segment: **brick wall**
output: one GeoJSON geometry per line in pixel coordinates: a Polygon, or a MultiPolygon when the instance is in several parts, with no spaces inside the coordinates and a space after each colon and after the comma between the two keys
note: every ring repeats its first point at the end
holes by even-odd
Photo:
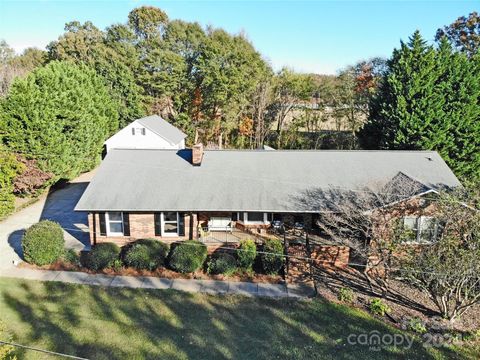
{"type": "Polygon", "coordinates": [[[196,214],[185,213],[184,217],[185,231],[185,237],[167,237],[155,236],[154,217],[154,213],[134,212],[129,213],[130,236],[123,236],[119,237],[115,236],[101,236],[100,233],[99,214],[89,213],[88,220],[90,235],[90,241],[92,245],[96,243],[107,242],[113,242],[121,246],[141,238],[155,238],[170,243],[177,241],[185,240],[190,238],[197,239],[197,218],[196,214]],[[191,223],[190,218],[192,218],[192,225],[191,223]]]}
{"type": "Polygon", "coordinates": [[[305,258],[308,258],[308,253],[306,245],[302,244],[290,244],[287,251],[288,255],[292,257],[288,259],[288,265],[287,263],[288,272],[286,278],[287,282],[292,283],[305,283],[311,281],[310,270],[310,262],[305,258]]]}

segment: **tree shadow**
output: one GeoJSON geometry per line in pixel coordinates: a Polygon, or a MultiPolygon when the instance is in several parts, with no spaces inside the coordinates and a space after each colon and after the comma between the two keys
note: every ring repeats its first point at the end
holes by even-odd
{"type": "Polygon", "coordinates": [[[39,216],[35,213],[35,209],[28,215],[22,215],[22,223],[18,228],[7,234],[7,240],[9,245],[20,259],[23,259],[23,253],[21,245],[21,241],[25,230],[39,220],[51,220],[57,222],[64,230],[66,248],[72,248],[80,251],[89,249],[90,247],[87,212],[75,212],[74,208],[88,185],[88,182],[73,182],[71,183],[61,183],[49,189],[44,205],[39,216]]]}
{"type": "Polygon", "coordinates": [[[52,187],[49,192],[40,216],[40,220],[51,220],[59,223],[64,230],[65,234],[66,247],[78,250],[86,250],[90,248],[89,234],[87,213],[73,211],[76,205],[89,183],[87,182],[75,182],[59,185],[54,188],[52,187]]]}
{"type": "Polygon", "coordinates": [[[8,235],[8,243],[10,246],[14,251],[20,258],[23,258],[23,251],[21,242],[25,229],[20,229],[22,230],[18,230],[14,231],[8,235]]]}
{"type": "MultiPolygon", "coordinates": [[[[33,345],[60,352],[93,359],[157,358],[182,359],[265,359],[279,358],[296,359],[342,358],[347,359],[370,358],[374,359],[433,358],[433,354],[416,341],[410,349],[400,349],[388,346],[378,351],[371,351],[369,347],[348,343],[348,335],[370,334],[373,330],[385,335],[400,332],[355,310],[319,299],[306,301],[287,299],[279,300],[266,298],[233,296],[215,296],[185,293],[172,290],[155,290],[94,287],[51,282],[11,281],[0,279],[0,306],[7,322],[15,324],[13,330],[17,342],[33,345]]],[[[440,353],[445,356],[458,355],[446,349],[440,349],[440,353]]],[[[28,353],[23,349],[19,357],[23,359],[28,353]]]]}
{"type": "Polygon", "coordinates": [[[412,299],[407,297],[401,293],[390,288],[388,294],[383,294],[382,289],[370,283],[366,277],[362,272],[352,269],[347,271],[337,268],[339,269],[315,267],[313,275],[318,287],[324,287],[335,293],[343,286],[350,288],[357,293],[372,297],[382,297],[394,303],[420,312],[427,316],[431,316],[438,315],[438,313],[422,304],[412,299]]]}

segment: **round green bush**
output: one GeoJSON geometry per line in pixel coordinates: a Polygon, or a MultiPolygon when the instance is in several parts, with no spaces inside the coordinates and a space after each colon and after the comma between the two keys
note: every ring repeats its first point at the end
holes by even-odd
{"type": "Polygon", "coordinates": [[[285,261],[282,241],[278,239],[269,239],[265,241],[263,248],[263,252],[261,256],[262,265],[264,270],[267,274],[275,274],[279,272],[282,268],[285,261]]]}
{"type": "Polygon", "coordinates": [[[237,267],[237,263],[235,257],[230,254],[226,253],[220,253],[213,255],[208,264],[208,274],[219,274],[232,275],[236,271],[237,267]]]}
{"type": "Polygon", "coordinates": [[[144,269],[149,270],[154,270],[160,266],[163,265],[169,249],[168,245],[155,239],[141,239],[132,244],[125,252],[124,262],[127,266],[142,270],[144,269]]]}
{"type": "Polygon", "coordinates": [[[92,247],[91,251],[85,256],[83,265],[89,269],[96,271],[104,269],[112,266],[115,260],[119,259],[120,249],[116,244],[107,242],[98,244],[92,247]]]}
{"type": "Polygon", "coordinates": [[[38,223],[33,225],[28,229],[26,231],[22,239],[22,247],[25,260],[29,263],[35,264],[40,266],[50,264],[56,261],[63,255],[65,242],[62,228],[58,223],[47,220],[43,220],[38,223]]]}
{"type": "Polygon", "coordinates": [[[202,243],[198,241],[190,240],[180,243],[171,249],[170,255],[169,264],[172,269],[179,272],[184,273],[188,273],[193,272],[201,268],[205,261],[207,257],[207,247],[202,243]]]}
{"type": "Polygon", "coordinates": [[[257,255],[257,247],[255,243],[252,239],[245,239],[240,241],[239,249],[237,252],[238,260],[238,264],[241,268],[246,269],[251,269],[254,263],[255,259],[257,255]]]}

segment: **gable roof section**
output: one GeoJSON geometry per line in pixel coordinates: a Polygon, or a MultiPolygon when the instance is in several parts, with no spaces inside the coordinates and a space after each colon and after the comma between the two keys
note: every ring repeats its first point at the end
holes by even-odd
{"type": "Polygon", "coordinates": [[[205,152],[201,166],[193,167],[190,162],[191,150],[150,150],[116,149],[109,152],[76,207],[77,211],[103,211],[108,210],[131,211],[253,211],[276,212],[315,212],[315,208],[302,205],[298,198],[312,189],[326,189],[334,187],[344,189],[357,189],[373,183],[387,182],[402,173],[431,189],[460,186],[459,181],[437,153],[429,151],[242,151],[221,150],[205,152]]]}
{"type": "Polygon", "coordinates": [[[136,121],[158,135],[162,137],[166,140],[172,144],[177,144],[188,136],[176,127],[172,125],[158,115],[152,115],[136,120],[136,121]]]}

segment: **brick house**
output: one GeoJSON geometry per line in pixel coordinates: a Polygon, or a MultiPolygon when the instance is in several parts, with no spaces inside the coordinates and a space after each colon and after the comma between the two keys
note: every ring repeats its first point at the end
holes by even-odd
{"type": "MultiPolygon", "coordinates": [[[[111,149],[74,210],[88,212],[91,244],[108,241],[124,244],[140,238],[154,238],[169,242],[200,238],[207,232],[216,234],[247,233],[266,234],[276,221],[312,228],[319,210],[318,201],[310,202],[307,195],[311,189],[334,187],[345,189],[360,188],[372,182],[387,182],[401,174],[422,184],[424,194],[440,188],[459,186],[459,181],[438,154],[432,151],[338,151],[324,150],[316,151],[294,150],[289,151],[261,150],[204,150],[200,144],[189,149],[111,149]]],[[[422,218],[413,218],[405,221],[413,227],[422,228],[422,218]]]]}

